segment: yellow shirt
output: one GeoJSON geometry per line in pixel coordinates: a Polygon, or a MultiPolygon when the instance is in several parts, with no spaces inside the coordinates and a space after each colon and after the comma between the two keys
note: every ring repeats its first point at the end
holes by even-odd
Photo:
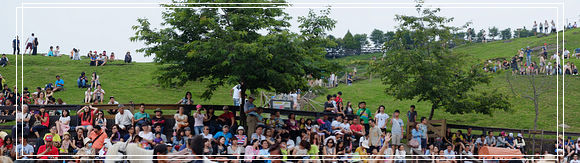
{"type": "Polygon", "coordinates": [[[60,144],[61,140],[61,139],[59,135],[57,134],[55,134],[47,133],[43,138],[44,141],[47,135],[52,135],[53,137],[52,141],[55,142],[59,142],[60,144]]]}
{"type": "MultiPolygon", "coordinates": [[[[355,149],[355,153],[358,153],[358,155],[368,155],[366,149],[365,149],[361,146],[359,146],[359,147],[355,149]]],[[[360,156],[361,159],[366,159],[369,157],[365,156],[360,156]]],[[[369,162],[367,160],[363,160],[364,163],[365,163],[369,162]]]]}

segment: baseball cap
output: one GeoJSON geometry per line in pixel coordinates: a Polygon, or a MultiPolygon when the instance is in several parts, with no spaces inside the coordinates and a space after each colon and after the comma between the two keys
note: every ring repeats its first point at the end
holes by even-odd
{"type": "Polygon", "coordinates": [[[185,127],[184,130],[189,131],[191,131],[191,128],[189,127],[185,127]]]}
{"type": "Polygon", "coordinates": [[[240,126],[236,129],[239,130],[245,130],[243,126],[240,126]]]}
{"type": "Polygon", "coordinates": [[[48,142],[52,142],[53,138],[53,136],[51,135],[46,135],[44,140],[48,142]]]}
{"type": "Polygon", "coordinates": [[[318,119],[317,122],[321,124],[325,124],[325,123],[322,119],[318,119]]]}

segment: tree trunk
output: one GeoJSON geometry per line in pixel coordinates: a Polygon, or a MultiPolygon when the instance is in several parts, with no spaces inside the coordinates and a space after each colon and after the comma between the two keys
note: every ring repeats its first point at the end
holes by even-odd
{"type": "Polygon", "coordinates": [[[241,88],[241,101],[239,109],[240,113],[240,126],[246,126],[246,116],[244,110],[245,101],[246,97],[246,87],[244,83],[245,82],[241,82],[240,84],[241,88]]]}
{"type": "Polygon", "coordinates": [[[432,103],[432,106],[431,111],[429,115],[429,119],[427,120],[432,120],[434,113],[435,109],[437,109],[438,105],[434,103],[433,105],[432,103]]]}

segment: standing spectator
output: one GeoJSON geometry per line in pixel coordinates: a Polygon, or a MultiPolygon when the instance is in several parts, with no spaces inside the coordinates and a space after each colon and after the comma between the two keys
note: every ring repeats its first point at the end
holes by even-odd
{"type": "Polygon", "coordinates": [[[93,102],[96,103],[102,103],[104,99],[105,91],[103,90],[101,85],[99,84],[98,84],[96,89],[94,90],[93,95],[93,102]]]}
{"type": "Polygon", "coordinates": [[[8,59],[5,54],[2,54],[2,58],[0,58],[0,64],[3,68],[4,67],[10,63],[8,59]]]}
{"type": "Polygon", "coordinates": [[[543,33],[543,24],[541,21],[539,24],[539,33],[543,33]]]}
{"type": "Polygon", "coordinates": [[[378,109],[376,115],[375,113],[375,117],[377,125],[381,130],[381,131],[386,132],[386,125],[389,118],[389,115],[384,112],[385,110],[385,106],[381,105],[378,109]]]}
{"type": "Polygon", "coordinates": [[[27,143],[27,139],[24,137],[18,137],[18,140],[15,151],[17,154],[17,159],[32,159],[27,156],[29,155],[33,155],[34,153],[34,147],[31,145],[27,143]]]}
{"type": "Polygon", "coordinates": [[[353,77],[352,73],[349,73],[347,76],[347,85],[350,86],[352,85],[353,81],[352,77],[353,77]]]}
{"type": "Polygon", "coordinates": [[[328,79],[328,85],[329,87],[333,87],[336,85],[334,83],[335,75],[333,71],[328,79]]]}
{"type": "Polygon", "coordinates": [[[537,34],[537,29],[538,25],[536,21],[535,20],[532,28],[532,32],[533,31],[535,37],[537,34]]]}
{"type": "Polygon", "coordinates": [[[124,61],[126,63],[131,63],[132,62],[132,58],[130,54],[130,52],[127,52],[125,56],[124,61]]]}
{"type": "MultiPolygon", "coordinates": [[[[426,149],[428,142],[429,144],[428,137],[428,129],[427,122],[428,124],[426,117],[421,117],[421,123],[417,125],[419,125],[420,132],[422,132],[421,139],[421,141],[422,149],[426,149]]],[[[470,133],[470,131],[467,132],[470,133]]]]}
{"type": "Polygon", "coordinates": [[[373,149],[379,150],[381,148],[379,148],[381,144],[380,145],[381,135],[382,133],[380,127],[376,125],[375,121],[372,119],[369,120],[370,126],[370,128],[368,136],[369,138],[369,143],[370,147],[369,151],[373,151],[373,149]]]}
{"type": "Polygon", "coordinates": [[[61,116],[58,121],[54,122],[56,123],[56,127],[59,135],[61,136],[70,129],[70,128],[69,124],[71,119],[69,115],[69,111],[67,110],[63,110],[61,116]]]}
{"type": "Polygon", "coordinates": [[[417,112],[415,110],[415,105],[411,105],[410,107],[410,111],[407,112],[407,119],[408,117],[407,121],[408,123],[412,123],[416,122],[417,114],[417,112]]]}
{"type": "Polygon", "coordinates": [[[194,130],[196,135],[203,133],[203,130],[204,126],[203,122],[205,118],[205,114],[202,114],[202,107],[201,105],[197,105],[196,108],[197,109],[193,116],[194,118],[194,130]]]}
{"type": "Polygon", "coordinates": [[[549,32],[548,27],[549,29],[549,25],[547,20],[545,20],[544,28],[544,32],[548,34],[549,32]]]}
{"type": "Polygon", "coordinates": [[[533,52],[533,50],[531,50],[529,46],[527,46],[525,51],[526,55],[526,67],[529,67],[532,61],[531,58],[531,52],[533,52]]]}
{"type": "Polygon", "coordinates": [[[15,40],[14,38],[12,42],[13,51],[13,55],[20,54],[20,43],[19,36],[16,36],[15,40]]]}
{"type": "Polygon", "coordinates": [[[54,87],[52,91],[54,92],[59,91],[64,89],[64,82],[60,77],[59,75],[56,75],[55,88],[54,87]]]}
{"type": "MultiPolygon", "coordinates": [[[[37,138],[40,138],[39,131],[45,130],[48,129],[49,123],[49,115],[45,110],[44,106],[41,106],[38,113],[35,113],[34,118],[35,116],[35,121],[32,128],[31,127],[31,131],[32,133],[33,131],[37,138]]],[[[52,142],[52,139],[51,140],[52,142]]]]}
{"type": "Polygon", "coordinates": [[[37,54],[38,44],[39,46],[38,38],[35,37],[33,43],[32,55],[37,55],[37,54]]]}
{"type": "Polygon", "coordinates": [[[146,122],[150,120],[150,117],[148,113],[145,113],[145,104],[141,103],[140,105],[139,112],[138,112],[134,114],[133,123],[136,126],[141,126],[146,123],[146,122]]]}
{"type": "Polygon", "coordinates": [[[553,19],[551,22],[552,27],[551,25],[551,33],[556,33],[557,27],[556,29],[556,25],[553,19]]]}
{"type": "Polygon", "coordinates": [[[248,134],[252,134],[257,125],[258,121],[258,116],[259,116],[257,112],[258,108],[257,109],[253,103],[254,99],[255,100],[253,96],[250,96],[247,101],[244,105],[244,111],[248,116],[246,117],[246,121],[248,129],[248,134]]]}
{"type": "Polygon", "coordinates": [[[393,114],[393,118],[389,121],[392,126],[391,130],[393,143],[395,145],[399,145],[401,144],[401,140],[404,132],[403,126],[404,128],[404,124],[403,120],[399,118],[399,114],[400,114],[399,110],[395,110],[393,114]]]}
{"type": "Polygon", "coordinates": [[[45,145],[40,146],[38,150],[37,155],[41,155],[39,157],[39,159],[54,159],[58,158],[59,152],[59,151],[53,144],[53,136],[49,135],[47,135],[44,139],[45,143],[44,143],[45,145]]]}
{"type": "Polygon", "coordinates": [[[421,129],[419,124],[415,124],[414,127],[411,132],[412,134],[412,139],[417,141],[419,143],[417,147],[413,147],[414,149],[421,150],[422,148],[422,146],[426,146],[426,143],[421,140],[423,136],[423,133],[421,129]],[[425,145],[423,145],[424,143],[425,145]]]}
{"type": "Polygon", "coordinates": [[[29,38],[28,37],[26,41],[26,45],[25,49],[24,54],[29,50],[27,49],[30,49],[29,54],[31,54],[34,47],[34,43],[35,39],[34,33],[33,32],[29,38]]]}
{"type": "Polygon", "coordinates": [[[130,129],[131,127],[133,115],[130,111],[125,109],[123,104],[119,104],[118,107],[118,112],[115,116],[115,124],[119,126],[121,130],[126,130],[128,126],[130,129]]]}
{"type": "Polygon", "coordinates": [[[370,110],[366,108],[366,102],[362,101],[364,102],[359,102],[358,107],[360,108],[357,111],[356,115],[360,117],[360,119],[364,121],[363,126],[365,127],[365,131],[369,131],[369,118],[372,117],[372,114],[370,110]]]}
{"type": "Polygon", "coordinates": [[[240,106],[241,100],[240,102],[241,98],[241,84],[237,84],[237,85],[233,87],[230,91],[230,95],[232,96],[233,100],[233,105],[236,106],[240,106]]]}
{"type": "Polygon", "coordinates": [[[188,116],[185,114],[184,113],[184,107],[182,106],[180,106],[177,113],[174,115],[175,123],[174,130],[178,131],[179,130],[183,129],[185,127],[189,126],[188,120],[188,116]]]}

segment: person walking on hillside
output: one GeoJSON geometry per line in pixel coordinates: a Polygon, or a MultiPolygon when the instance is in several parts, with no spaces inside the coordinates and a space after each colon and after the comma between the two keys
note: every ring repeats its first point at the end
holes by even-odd
{"type": "Polygon", "coordinates": [[[15,39],[13,39],[12,43],[13,51],[13,55],[20,54],[20,41],[18,36],[17,35],[15,39]]]}
{"type": "Polygon", "coordinates": [[[33,32],[29,38],[27,38],[26,43],[26,45],[24,53],[25,53],[29,50],[27,49],[30,49],[29,54],[31,54],[34,46],[35,37],[33,32]]]}

